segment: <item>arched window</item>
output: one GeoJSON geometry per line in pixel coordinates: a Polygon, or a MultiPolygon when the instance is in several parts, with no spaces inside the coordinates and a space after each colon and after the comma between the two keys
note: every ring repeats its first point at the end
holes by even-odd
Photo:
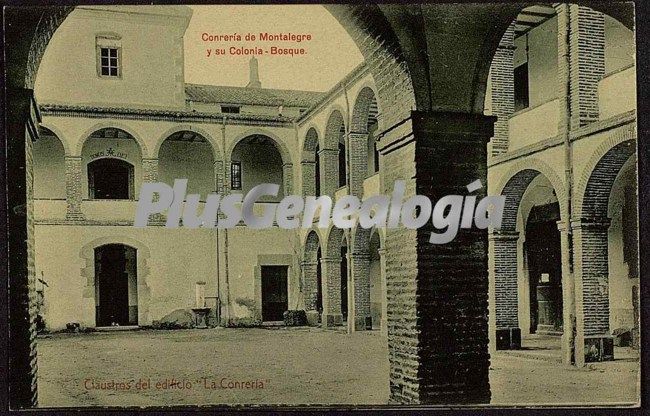
{"type": "Polygon", "coordinates": [[[89,199],[134,199],[134,170],[133,165],[123,160],[112,158],[103,158],[91,162],[87,164],[88,174],[89,199]]]}

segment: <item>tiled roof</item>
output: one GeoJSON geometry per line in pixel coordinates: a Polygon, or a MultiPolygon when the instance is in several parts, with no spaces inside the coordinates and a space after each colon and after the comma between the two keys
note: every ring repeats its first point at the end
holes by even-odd
{"type": "Polygon", "coordinates": [[[206,85],[196,84],[185,84],[186,98],[191,101],[209,103],[277,106],[282,105],[286,107],[302,107],[306,108],[310,107],[326,94],[321,92],[256,88],[206,85]]]}

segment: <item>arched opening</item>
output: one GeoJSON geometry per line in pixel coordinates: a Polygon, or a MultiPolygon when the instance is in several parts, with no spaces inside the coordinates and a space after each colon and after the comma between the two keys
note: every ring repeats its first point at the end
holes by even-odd
{"type": "Polygon", "coordinates": [[[283,159],[275,141],[269,137],[258,133],[244,138],[237,143],[232,151],[231,158],[230,175],[231,189],[246,194],[254,187],[263,183],[279,184],[280,188],[277,196],[263,196],[258,200],[262,202],[278,202],[284,197],[284,190],[283,159]]]}
{"type": "Polygon", "coordinates": [[[323,308],[323,297],[322,282],[320,266],[321,253],[320,240],[316,231],[313,230],[309,232],[305,241],[302,267],[303,279],[304,284],[303,289],[305,300],[305,310],[307,314],[309,325],[315,325],[320,322],[323,308]]]}
{"type": "Polygon", "coordinates": [[[160,148],[158,156],[158,168],[159,180],[171,186],[174,180],[182,178],[188,180],[187,187],[187,194],[200,194],[204,199],[208,193],[215,192],[214,151],[209,141],[201,134],[191,131],[180,131],[174,133],[165,139],[160,148]]]}
{"type": "Polygon", "coordinates": [[[371,235],[369,246],[369,283],[370,313],[372,320],[372,329],[380,329],[385,318],[383,313],[384,291],[384,270],[382,270],[381,253],[381,245],[379,233],[375,228],[371,235]]]}
{"type": "Polygon", "coordinates": [[[89,199],[134,199],[134,166],[124,160],[113,158],[105,158],[92,161],[87,165],[88,191],[89,199]]]}
{"type": "Polygon", "coordinates": [[[348,277],[349,273],[348,269],[348,251],[347,238],[344,236],[341,242],[340,251],[341,266],[340,269],[340,296],[342,319],[344,323],[347,322],[349,313],[348,284],[348,277]]]}
{"type": "Polygon", "coordinates": [[[96,327],[108,326],[138,325],[138,319],[137,252],[135,248],[121,244],[107,244],[94,249],[95,261],[95,291],[96,327]]]}
{"type": "Polygon", "coordinates": [[[334,110],[330,115],[326,125],[325,134],[323,142],[323,149],[319,152],[320,186],[323,195],[328,195],[332,198],[336,190],[341,187],[346,185],[347,177],[347,172],[344,117],[340,111],[334,110]]]}
{"type": "Polygon", "coordinates": [[[321,163],[320,148],[318,144],[317,143],[315,152],[316,156],[315,161],[315,192],[314,196],[320,196],[322,193],[321,186],[321,178],[320,174],[321,168],[321,163]]]}
{"type": "Polygon", "coordinates": [[[338,147],[338,187],[340,188],[346,186],[347,178],[346,148],[344,135],[342,131],[339,138],[338,147]]]}
{"type": "Polygon", "coordinates": [[[138,193],[141,180],[142,155],[140,146],[133,136],[123,130],[116,128],[103,128],[92,133],[84,142],[81,153],[82,163],[85,167],[86,174],[83,178],[82,190],[86,199],[134,199],[138,193]]]}
{"type": "Polygon", "coordinates": [[[526,348],[533,345],[556,350],[560,350],[560,340],[556,335],[562,335],[563,323],[562,260],[560,234],[557,222],[561,220],[561,207],[558,200],[556,187],[561,186],[536,169],[523,169],[511,176],[501,192],[506,198],[501,230],[492,235],[491,265],[494,281],[496,350],[526,348]]]}
{"type": "Polygon", "coordinates": [[[322,251],[320,245],[317,250],[317,260],[316,283],[316,309],[318,312],[318,321],[321,322],[322,315],[323,311],[323,286],[322,271],[320,265],[321,260],[322,256],[322,251]]]}
{"type": "Polygon", "coordinates": [[[635,185],[633,170],[634,162],[627,162],[634,157],[636,148],[634,140],[627,140],[613,146],[606,151],[595,164],[587,179],[580,207],[581,220],[574,230],[576,237],[581,244],[577,248],[577,256],[580,260],[576,288],[582,295],[582,309],[576,313],[582,314],[581,329],[584,334],[578,345],[576,360],[581,360],[585,362],[609,360],[614,359],[614,343],[611,324],[623,321],[633,326],[625,328],[632,338],[636,330],[634,298],[636,276],[629,274],[635,272],[636,266],[630,267],[630,263],[636,262],[637,244],[636,227],[622,219],[623,209],[630,211],[634,198],[630,196],[635,185]],[[620,296],[616,301],[616,307],[612,308],[609,300],[615,295],[620,296]],[[626,311],[621,310],[620,305],[625,305],[626,311]],[[628,280],[619,277],[627,275],[628,280]],[[611,270],[610,264],[616,268],[611,270]]]}
{"type": "MultiPolygon", "coordinates": [[[[528,299],[529,318],[523,324],[528,326],[528,330],[524,327],[524,334],[535,334],[558,335],[562,334],[562,266],[560,233],[557,223],[560,219],[559,204],[554,196],[550,182],[540,175],[533,181],[522,199],[522,223],[525,217],[523,251],[524,273],[528,275],[527,296],[520,296],[524,301],[528,299]]],[[[525,336],[521,345],[526,346],[525,336]]],[[[525,293],[526,287],[519,290],[525,293]]]]}
{"type": "Polygon", "coordinates": [[[369,87],[364,87],[357,96],[354,106],[352,117],[351,132],[351,165],[351,169],[360,171],[363,176],[358,179],[362,180],[373,175],[379,171],[379,155],[376,144],[375,136],[378,126],[378,115],[379,111],[375,92],[369,87]]]}
{"type": "Polygon", "coordinates": [[[344,315],[347,319],[348,313],[348,268],[347,259],[348,245],[347,238],[343,230],[332,226],[328,232],[323,256],[320,261],[322,276],[323,305],[322,322],[324,327],[331,327],[343,325],[344,320],[344,315]]]}
{"type": "Polygon", "coordinates": [[[44,127],[40,127],[40,139],[33,143],[34,187],[34,199],[66,199],[65,153],[65,150],[60,138],[50,130],[44,127]]]}
{"type": "Polygon", "coordinates": [[[609,200],[608,215],[611,220],[608,232],[609,276],[610,324],[611,331],[615,338],[615,346],[640,348],[639,333],[639,305],[638,232],[638,204],[636,170],[635,157],[630,157],[623,165],[613,184],[609,200]]]}

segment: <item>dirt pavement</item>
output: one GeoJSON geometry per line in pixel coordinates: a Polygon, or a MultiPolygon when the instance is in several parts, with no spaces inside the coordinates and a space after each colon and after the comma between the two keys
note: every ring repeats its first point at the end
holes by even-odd
{"type": "MultiPolygon", "coordinates": [[[[39,401],[42,407],[78,406],[144,406],[236,404],[385,404],[388,400],[388,375],[387,344],[378,331],[356,333],[349,335],[341,331],[301,328],[279,328],[275,329],[220,329],[165,331],[150,330],[80,334],[58,334],[38,339],[39,401]]],[[[555,363],[512,356],[500,352],[492,360],[491,382],[494,404],[603,402],[634,402],[636,398],[637,360],[627,360],[598,364],[586,369],[571,369],[555,363]]]]}

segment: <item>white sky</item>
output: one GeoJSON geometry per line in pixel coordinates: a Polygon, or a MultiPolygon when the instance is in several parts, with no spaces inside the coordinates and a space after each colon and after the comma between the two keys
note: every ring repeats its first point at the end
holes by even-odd
{"type": "Polygon", "coordinates": [[[250,56],[229,56],[228,51],[231,46],[241,46],[252,47],[258,45],[268,49],[273,46],[306,48],[307,55],[294,57],[271,55],[257,56],[262,87],[268,88],[327,91],[363,61],[362,55],[345,30],[325,8],[319,5],[216,5],[212,6],[192,6],[193,15],[184,37],[185,51],[185,81],[189,83],[240,86],[248,84],[249,73],[248,64],[250,56]],[[299,43],[291,42],[245,42],[244,35],[249,32],[259,37],[259,32],[310,34],[313,40],[299,43]],[[228,34],[239,33],[242,37],[242,42],[205,42],[201,40],[202,33],[217,34],[228,34]],[[225,48],[227,55],[206,57],[207,48],[225,48]]]}

